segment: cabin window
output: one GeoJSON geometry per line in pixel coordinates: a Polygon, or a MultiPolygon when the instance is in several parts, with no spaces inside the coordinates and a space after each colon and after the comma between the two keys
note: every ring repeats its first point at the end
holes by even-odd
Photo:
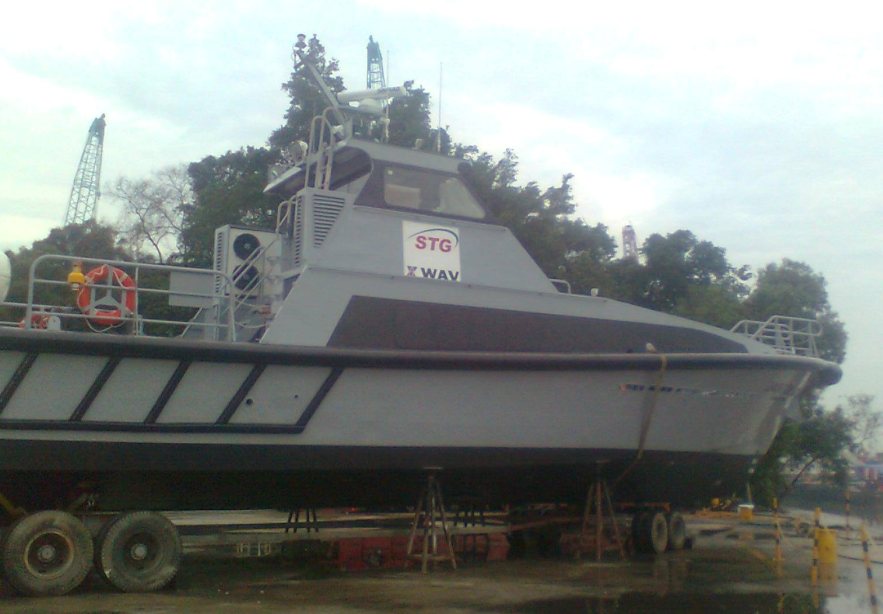
{"type": "Polygon", "coordinates": [[[443,215],[453,215],[478,219],[485,218],[485,212],[458,177],[403,167],[386,167],[384,171],[384,200],[387,205],[443,215]]]}

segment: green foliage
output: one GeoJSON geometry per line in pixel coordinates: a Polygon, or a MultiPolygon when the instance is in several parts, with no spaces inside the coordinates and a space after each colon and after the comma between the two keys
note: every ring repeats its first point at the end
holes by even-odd
{"type": "Polygon", "coordinates": [[[861,454],[867,453],[883,422],[883,416],[872,408],[873,398],[865,394],[848,398],[846,407],[838,406],[832,411],[826,411],[813,400],[805,399],[801,408],[802,420],[787,422],[780,430],[768,451],[759,464],[751,482],[756,501],[770,506],[773,497],[784,498],[790,488],[802,478],[810,469],[819,469],[841,487],[845,486],[848,478],[849,464],[843,453],[861,454]]]}
{"type": "Polygon", "coordinates": [[[709,307],[694,307],[691,302],[707,298],[720,305],[722,296],[719,292],[696,292],[696,288],[716,288],[723,291],[736,303],[744,289],[734,275],[735,271],[726,258],[726,250],[706,241],[700,241],[689,230],[679,230],[664,237],[653,233],[645,242],[642,250],[645,260],[645,294],[637,299],[647,306],[661,311],[700,314],[710,312],[709,307]]]}
{"type": "Polygon", "coordinates": [[[234,152],[229,152],[218,158],[210,156],[188,166],[194,195],[193,204],[183,206],[183,225],[180,242],[183,249],[183,259],[185,263],[196,266],[211,266],[213,250],[215,228],[228,224],[235,224],[259,228],[274,228],[279,198],[263,194],[270,165],[278,160],[277,152],[263,148],[248,147],[234,152]]]}
{"type": "Polygon", "coordinates": [[[758,272],[756,287],[744,303],[748,319],[763,321],[773,315],[784,315],[818,320],[822,327],[822,336],[818,341],[819,350],[823,358],[840,364],[845,358],[847,336],[844,325],[832,309],[828,299],[827,283],[823,276],[804,263],[783,259],[781,263],[771,263],[758,272]]]}
{"type": "MultiPolygon", "coordinates": [[[[290,105],[285,114],[285,124],[273,132],[269,138],[270,145],[275,148],[282,148],[297,140],[308,142],[312,118],[321,114],[328,104],[318,87],[312,82],[303,66],[298,67],[297,63],[288,81],[282,84],[282,89],[287,92],[291,100],[290,105]]],[[[326,59],[325,48],[314,34],[307,44],[306,58],[315,65],[334,94],[345,90],[342,78],[338,75],[339,65],[336,59],[326,59]]]]}
{"type": "Polygon", "coordinates": [[[576,209],[571,184],[572,174],[563,175],[560,185],[542,190],[534,181],[522,186],[517,185],[518,160],[513,151],[507,150],[503,157],[495,161],[488,153],[477,154],[475,148],[457,146],[455,152],[470,160],[469,180],[479,197],[497,221],[510,229],[545,273],[552,278],[566,278],[580,288],[586,287],[586,281],[604,264],[609,263],[615,254],[616,244],[603,224],[589,226],[582,220],[571,217],[576,209]]]}

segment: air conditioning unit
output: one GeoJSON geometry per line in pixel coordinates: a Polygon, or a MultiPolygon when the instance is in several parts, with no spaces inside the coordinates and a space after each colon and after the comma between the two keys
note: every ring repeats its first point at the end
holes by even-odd
{"type": "MultiPolygon", "coordinates": [[[[277,235],[272,232],[227,225],[215,230],[215,247],[214,270],[226,275],[233,280],[237,295],[254,297],[267,296],[271,293],[271,282],[266,278],[271,272],[278,258],[278,250],[277,235]]],[[[216,282],[216,294],[225,294],[230,291],[220,277],[216,282]]]]}

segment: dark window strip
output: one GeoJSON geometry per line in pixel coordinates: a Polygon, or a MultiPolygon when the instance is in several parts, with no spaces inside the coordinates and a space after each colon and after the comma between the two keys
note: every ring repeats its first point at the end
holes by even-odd
{"type": "Polygon", "coordinates": [[[303,430],[307,425],[317,410],[340,376],[343,372],[343,368],[333,368],[330,373],[298,420],[295,426],[303,430]]]}
{"type": "Polygon", "coordinates": [[[176,389],[185,375],[192,362],[188,360],[186,360],[179,363],[179,364],[151,409],[144,421],[145,425],[155,424],[158,418],[176,389]]]}
{"type": "Polygon", "coordinates": [[[111,357],[93,382],[89,389],[82,399],[69,419],[69,421],[74,422],[80,421],[111,376],[122,359],[119,357],[111,357]]]}
{"type": "Polygon", "coordinates": [[[228,423],[231,418],[266,368],[267,364],[257,364],[251,370],[237,391],[216,421],[216,424],[223,425],[228,423]]]}
{"type": "Polygon", "coordinates": [[[27,353],[6,385],[0,395],[0,414],[4,410],[27,374],[37,357],[38,353],[27,353]]]}

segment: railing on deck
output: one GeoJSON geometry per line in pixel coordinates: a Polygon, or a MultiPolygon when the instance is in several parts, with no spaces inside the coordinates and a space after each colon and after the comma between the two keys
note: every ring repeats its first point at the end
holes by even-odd
{"type": "Polygon", "coordinates": [[[786,316],[774,315],[764,322],[748,320],[742,320],[732,328],[731,332],[743,334],[754,340],[772,346],[779,354],[815,357],[819,356],[816,340],[822,332],[821,326],[816,320],[786,316]]]}
{"type": "MultiPolygon", "coordinates": [[[[57,317],[61,329],[80,328],[85,330],[84,324],[98,332],[115,331],[131,335],[179,336],[189,329],[207,329],[209,339],[236,341],[236,321],[237,299],[234,282],[229,276],[216,271],[156,264],[54,255],[44,255],[35,259],[30,268],[27,302],[1,302],[0,307],[24,317],[0,322],[0,326],[13,326],[26,329],[45,328],[50,319],[57,317]],[[108,275],[105,280],[84,286],[94,293],[103,292],[119,305],[126,305],[125,294],[130,292],[134,293],[134,310],[122,309],[111,325],[95,325],[96,316],[83,314],[77,306],[78,291],[72,292],[67,277],[74,263],[82,263],[83,272],[105,265],[125,272],[134,282],[134,288],[125,288],[113,283],[113,275],[108,275]],[[171,319],[160,314],[145,313],[144,301],[151,295],[173,297],[203,304],[210,307],[181,306],[177,309],[182,319],[171,319]],[[172,287],[172,275],[176,273],[209,277],[202,286],[205,290],[172,287]],[[205,309],[211,312],[202,322],[196,319],[205,309]],[[50,291],[54,287],[65,287],[67,294],[50,291]],[[155,330],[154,334],[145,330],[146,326],[155,330]]],[[[162,301],[163,308],[170,306],[168,301],[162,301]]]]}

